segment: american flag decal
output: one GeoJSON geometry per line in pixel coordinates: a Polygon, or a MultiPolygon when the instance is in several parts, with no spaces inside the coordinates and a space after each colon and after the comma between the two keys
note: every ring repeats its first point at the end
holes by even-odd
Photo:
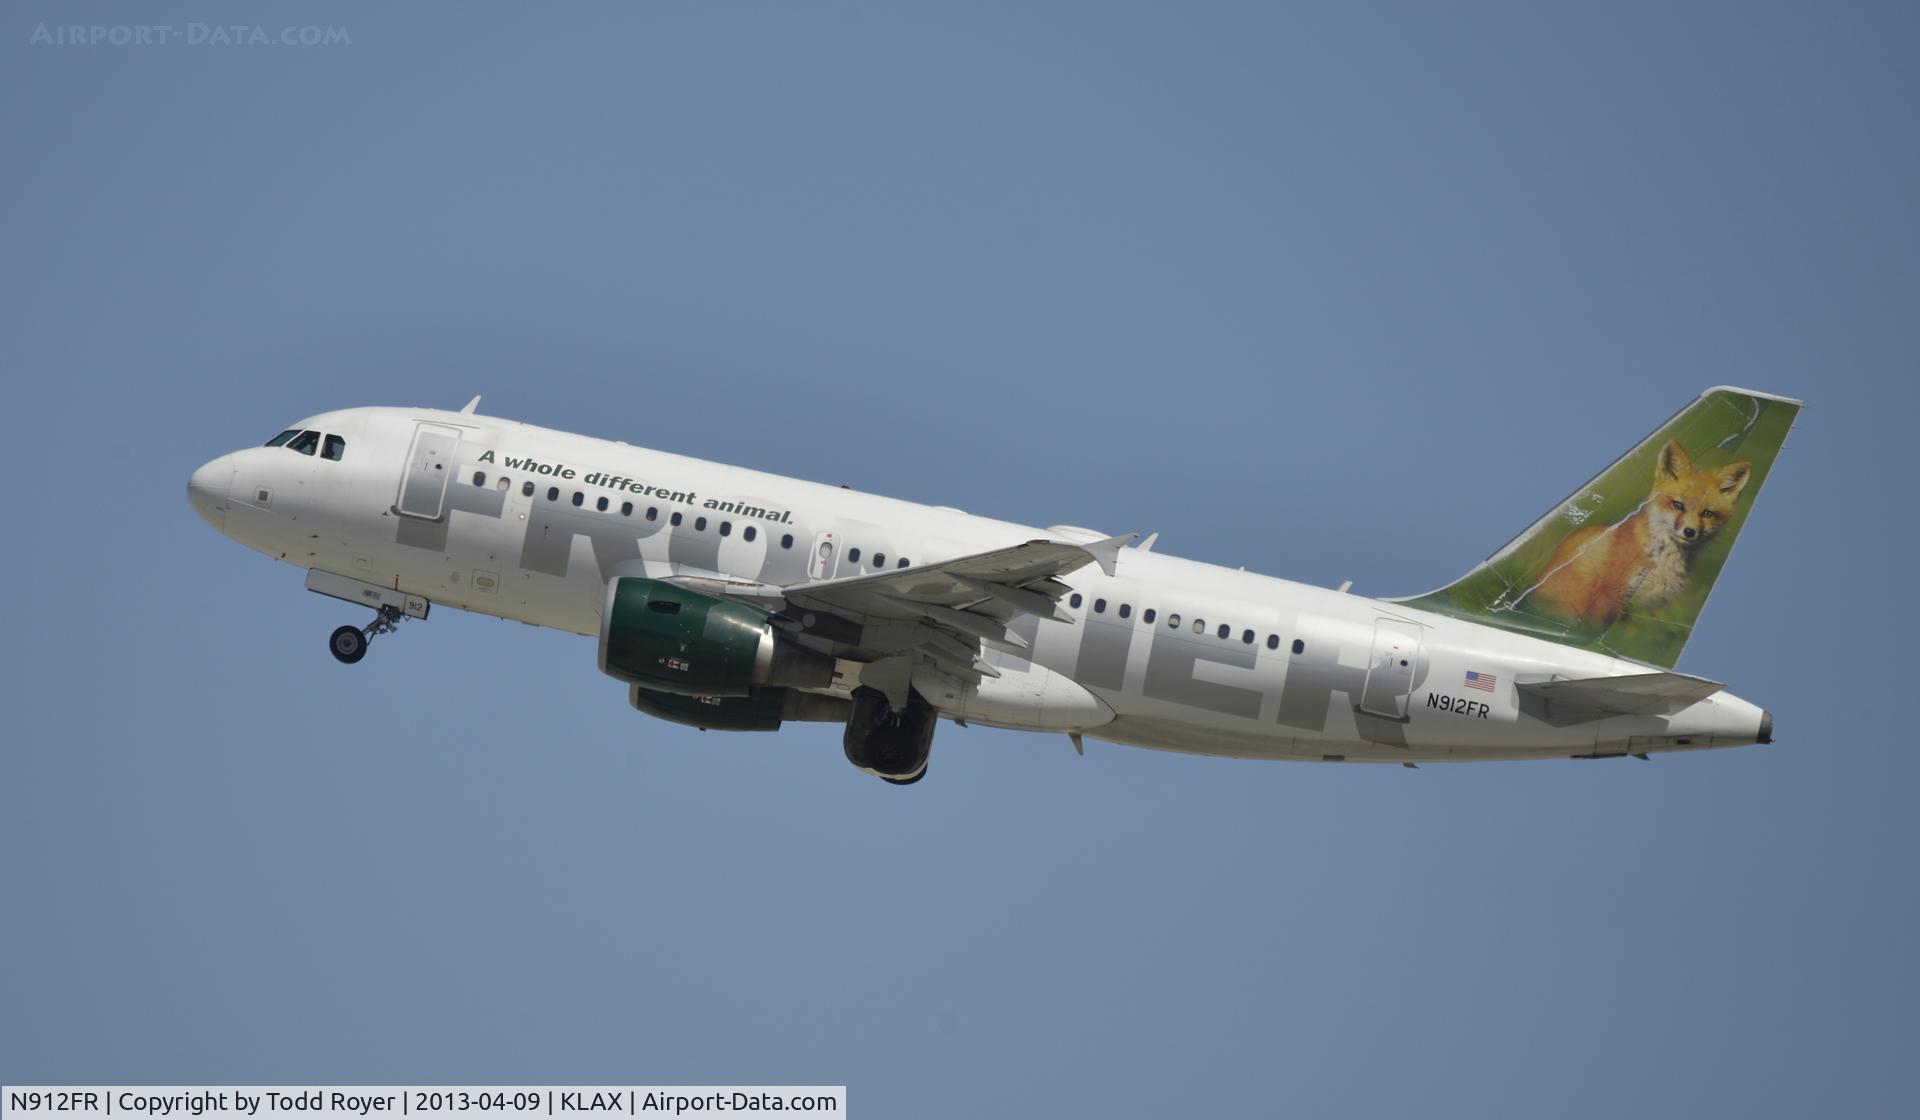
{"type": "Polygon", "coordinates": [[[1470,670],[1465,672],[1464,686],[1488,692],[1493,692],[1497,683],[1497,678],[1493,675],[1470,670]]]}

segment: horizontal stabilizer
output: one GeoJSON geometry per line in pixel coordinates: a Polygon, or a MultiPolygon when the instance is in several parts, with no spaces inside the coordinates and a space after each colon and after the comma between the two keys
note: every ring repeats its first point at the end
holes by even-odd
{"type": "Polygon", "coordinates": [[[1702,678],[1674,672],[1658,672],[1631,675],[1517,683],[1519,691],[1551,702],[1564,708],[1625,715],[1669,715],[1680,711],[1722,690],[1723,684],[1702,678]]]}

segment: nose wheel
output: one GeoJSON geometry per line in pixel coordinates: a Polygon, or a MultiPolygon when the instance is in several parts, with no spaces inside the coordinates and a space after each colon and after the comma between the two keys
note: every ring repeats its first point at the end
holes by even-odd
{"type": "Polygon", "coordinates": [[[329,638],[329,650],[334,658],[344,664],[355,664],[365,656],[371,639],[376,636],[394,632],[400,622],[407,616],[396,607],[382,606],[373,622],[364,628],[344,625],[334,630],[329,638]]]}
{"type": "Polygon", "coordinates": [[[335,659],[345,664],[355,664],[365,656],[368,640],[360,628],[344,625],[333,631],[329,643],[329,649],[335,659]]]}

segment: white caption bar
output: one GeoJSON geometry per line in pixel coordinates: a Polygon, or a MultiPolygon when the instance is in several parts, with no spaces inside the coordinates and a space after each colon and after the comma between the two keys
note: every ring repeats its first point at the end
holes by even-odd
{"type": "Polygon", "coordinates": [[[0,1086],[0,1120],[103,1120],[112,1116],[128,1120],[246,1120],[340,1120],[399,1117],[482,1119],[491,1117],[555,1120],[611,1120],[623,1116],[650,1117],[725,1114],[782,1113],[845,1120],[846,1086],[144,1086],[0,1086]]]}

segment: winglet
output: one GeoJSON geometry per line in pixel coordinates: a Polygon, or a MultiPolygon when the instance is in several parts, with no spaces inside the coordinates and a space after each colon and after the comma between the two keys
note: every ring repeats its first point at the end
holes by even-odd
{"type": "Polygon", "coordinates": [[[475,395],[459,412],[464,415],[474,415],[481,400],[481,395],[475,395]]]}
{"type": "Polygon", "coordinates": [[[1114,576],[1119,550],[1138,537],[1139,533],[1128,533],[1080,545],[1095,561],[1109,578],[1114,576]]]}

